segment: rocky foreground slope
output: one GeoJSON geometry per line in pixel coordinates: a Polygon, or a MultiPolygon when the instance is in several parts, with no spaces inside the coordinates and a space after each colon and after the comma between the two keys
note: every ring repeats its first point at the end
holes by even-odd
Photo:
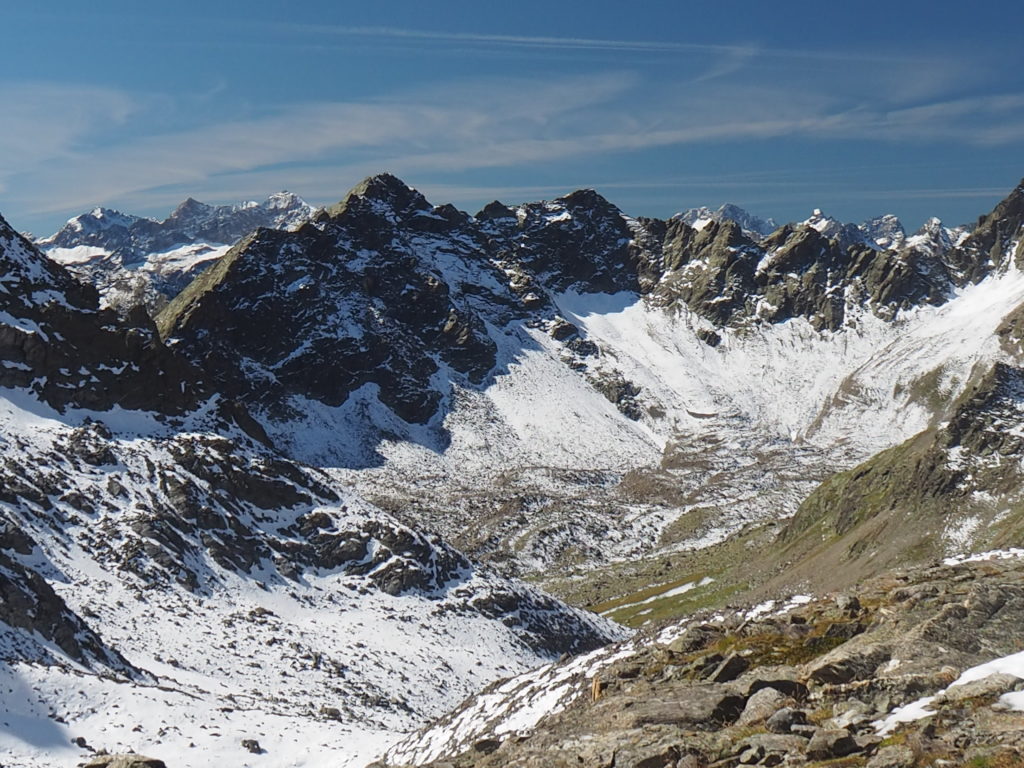
{"type": "Polygon", "coordinates": [[[804,595],[765,603],[748,610],[709,611],[645,633],[642,637],[489,688],[435,725],[389,750],[386,765],[429,765],[437,768],[598,766],[632,768],[737,768],[744,765],[897,768],[940,765],[1008,767],[1024,764],[1024,663],[1018,630],[1024,620],[1024,560],[1019,552],[889,572],[846,592],[813,599],[804,595]]]}

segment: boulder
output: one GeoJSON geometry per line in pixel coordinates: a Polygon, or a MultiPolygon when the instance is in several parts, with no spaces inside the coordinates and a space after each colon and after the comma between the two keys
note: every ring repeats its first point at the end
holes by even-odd
{"type": "Polygon", "coordinates": [[[801,710],[790,707],[783,707],[766,720],[766,727],[770,732],[778,734],[786,734],[790,733],[792,726],[798,724],[802,725],[807,723],[806,713],[801,710]]]}
{"type": "Polygon", "coordinates": [[[762,688],[752,695],[748,700],[746,705],[737,722],[741,726],[749,725],[764,722],[783,707],[787,697],[782,693],[774,688],[762,688]]]}
{"type": "Polygon", "coordinates": [[[911,768],[915,763],[915,756],[913,751],[909,747],[902,745],[894,745],[882,748],[868,762],[866,768],[911,768]]]}
{"type": "Polygon", "coordinates": [[[868,678],[885,662],[892,658],[889,649],[881,644],[870,643],[849,649],[846,644],[829,653],[811,665],[808,671],[808,677],[815,682],[829,684],[843,684],[868,678]]]}
{"type": "Polygon", "coordinates": [[[807,742],[799,737],[775,734],[756,734],[743,739],[737,746],[736,755],[741,764],[778,765],[787,754],[801,754],[807,742]]]}
{"type": "Polygon", "coordinates": [[[81,766],[81,768],[166,768],[165,763],[161,760],[133,753],[125,754],[99,755],[92,758],[81,766]]]}
{"type": "Polygon", "coordinates": [[[735,722],[743,710],[746,700],[731,687],[724,685],[696,685],[687,689],[682,697],[667,699],[634,699],[628,710],[627,720],[631,727],[639,728],[648,725],[668,725],[683,726],[709,730],[735,722]]]}
{"type": "Polygon", "coordinates": [[[997,673],[976,681],[960,685],[955,685],[948,688],[939,697],[938,702],[960,702],[976,698],[995,697],[1015,690],[1022,681],[1014,675],[1003,673],[997,673]]]}
{"type": "Polygon", "coordinates": [[[860,751],[860,747],[848,731],[835,729],[819,729],[811,738],[806,751],[808,758],[815,760],[824,760],[846,756],[860,751]]]}
{"type": "Polygon", "coordinates": [[[714,670],[710,676],[710,681],[720,683],[729,682],[737,678],[750,667],[748,659],[734,653],[727,656],[714,670]]]}

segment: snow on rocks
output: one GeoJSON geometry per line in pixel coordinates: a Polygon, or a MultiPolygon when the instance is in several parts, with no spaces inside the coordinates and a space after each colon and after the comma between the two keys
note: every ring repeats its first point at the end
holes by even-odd
{"type": "Polygon", "coordinates": [[[229,439],[176,430],[144,413],[110,420],[120,431],[94,425],[84,445],[78,413],[60,414],[12,390],[0,399],[0,442],[19,447],[15,464],[8,461],[5,487],[20,489],[0,503],[0,516],[36,543],[17,559],[46,578],[73,613],[100,631],[105,646],[116,650],[135,673],[79,663],[31,632],[5,627],[0,636],[4,689],[24,692],[0,703],[0,748],[20,765],[75,765],[84,753],[71,739],[113,751],[138,750],[180,767],[240,763],[247,758],[241,742],[257,739],[263,765],[363,765],[391,741],[450,708],[492,680],[520,673],[572,649],[585,650],[622,635],[620,628],[474,566],[441,543],[405,528],[354,495],[263,454],[240,433],[229,439]]]}

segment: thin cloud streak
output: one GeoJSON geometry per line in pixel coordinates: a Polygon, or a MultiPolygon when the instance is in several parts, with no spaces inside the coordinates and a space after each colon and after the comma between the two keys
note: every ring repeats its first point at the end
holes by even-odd
{"type": "Polygon", "coordinates": [[[926,62],[939,60],[908,54],[894,54],[859,51],[821,50],[765,47],[759,44],[718,44],[669,41],[514,35],[468,32],[436,31],[386,26],[363,26],[290,24],[274,27],[309,34],[329,34],[340,36],[387,39],[426,43],[465,43],[528,49],[553,49],[567,51],[592,51],[693,54],[719,53],[733,55],[741,59],[759,56],[782,59],[888,63],[926,62]]]}
{"type": "Polygon", "coordinates": [[[1018,143],[1023,133],[1013,130],[1024,123],[1024,94],[1012,94],[944,100],[885,109],[870,104],[844,108],[830,91],[794,90],[781,83],[760,87],[719,82],[693,85],[670,98],[650,99],[650,86],[630,74],[612,73],[537,82],[526,79],[489,79],[441,85],[366,101],[308,103],[280,108],[249,117],[97,146],[88,140],[107,122],[123,121],[144,107],[124,92],[45,88],[35,99],[7,100],[23,109],[0,117],[0,188],[19,189],[21,207],[37,217],[118,201],[131,210],[132,201],[188,193],[208,196],[213,189],[238,190],[240,196],[285,187],[328,199],[336,199],[353,180],[386,168],[404,176],[458,173],[491,168],[528,168],[575,158],[612,156],[670,147],[795,137],[814,140],[927,141],[981,145],[1018,143]],[[50,113],[64,110],[72,119],[56,121],[50,113]]]}

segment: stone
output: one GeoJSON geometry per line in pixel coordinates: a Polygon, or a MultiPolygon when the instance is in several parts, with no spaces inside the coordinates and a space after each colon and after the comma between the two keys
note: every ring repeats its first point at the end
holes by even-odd
{"type": "Polygon", "coordinates": [[[807,756],[813,760],[824,760],[834,758],[843,757],[860,751],[860,747],[848,731],[833,729],[819,729],[814,735],[807,746],[807,756]]]}
{"type": "Polygon", "coordinates": [[[165,763],[161,760],[132,753],[125,754],[99,755],[82,764],[81,768],[166,768],[165,763]]]}
{"type": "Polygon", "coordinates": [[[765,754],[763,746],[759,745],[751,745],[742,750],[738,756],[739,763],[745,765],[751,765],[760,763],[765,754]]]}
{"type": "Polygon", "coordinates": [[[772,688],[789,697],[799,700],[805,699],[808,694],[807,686],[799,680],[800,672],[792,666],[780,665],[782,666],[759,667],[753,670],[743,677],[743,681],[750,680],[747,690],[748,695],[752,695],[762,689],[767,688],[772,688]]]}
{"type": "Polygon", "coordinates": [[[892,658],[889,649],[879,644],[868,644],[855,648],[847,648],[848,643],[827,654],[811,666],[808,673],[809,678],[815,682],[829,684],[843,684],[868,678],[877,670],[880,665],[892,658]]]}
{"type": "Polygon", "coordinates": [[[748,700],[746,705],[737,722],[741,726],[749,725],[765,721],[782,707],[787,698],[784,694],[774,688],[763,688],[752,695],[748,700]]]}
{"type": "Polygon", "coordinates": [[[868,705],[856,699],[852,699],[836,705],[833,717],[827,722],[830,728],[842,730],[850,730],[872,719],[870,714],[868,705]]]}
{"type": "Polygon", "coordinates": [[[1004,673],[997,673],[984,678],[961,685],[952,686],[946,689],[944,693],[940,695],[939,702],[960,702],[975,698],[981,698],[1001,695],[1015,690],[1021,681],[1016,676],[1004,673]]]}
{"type": "Polygon", "coordinates": [[[913,751],[908,747],[901,745],[894,745],[882,748],[868,762],[866,768],[912,768],[915,763],[915,756],[913,751]]]}
{"type": "Polygon", "coordinates": [[[485,755],[491,754],[500,748],[502,741],[495,739],[483,739],[474,743],[473,748],[474,751],[485,755]]]}
{"type": "Polygon", "coordinates": [[[807,720],[806,713],[801,710],[790,707],[783,707],[766,720],[766,727],[770,732],[780,734],[789,734],[792,726],[798,724],[806,724],[807,720]]]}
{"type": "Polygon", "coordinates": [[[689,653],[706,648],[722,636],[722,630],[708,625],[698,625],[689,629],[670,643],[668,648],[674,653],[689,653]]]}
{"type": "Polygon", "coordinates": [[[864,733],[853,737],[858,747],[858,751],[869,754],[874,752],[884,739],[876,733],[864,733]]]}
{"type": "Polygon", "coordinates": [[[675,768],[679,754],[679,750],[674,746],[670,746],[669,748],[643,758],[631,763],[632,768],[675,768]]]}
{"type": "Polygon", "coordinates": [[[646,725],[664,725],[691,726],[701,729],[712,729],[735,722],[743,710],[747,700],[726,684],[694,685],[686,690],[680,698],[664,699],[634,699],[629,706],[627,720],[631,727],[642,727],[646,725]]]}
{"type": "Polygon", "coordinates": [[[750,760],[755,754],[759,758],[753,763],[747,764],[778,764],[774,759],[796,754],[801,754],[806,745],[806,741],[796,736],[775,734],[755,734],[742,740],[737,746],[736,754],[741,763],[745,754],[750,760]]]}
{"type": "Polygon", "coordinates": [[[716,668],[710,676],[710,681],[720,683],[729,682],[737,678],[748,669],[750,665],[748,660],[737,654],[729,654],[716,668]]]}
{"type": "Polygon", "coordinates": [[[852,618],[858,615],[861,610],[861,604],[857,597],[849,595],[840,595],[836,600],[836,605],[840,612],[852,618]]]}
{"type": "Polygon", "coordinates": [[[256,754],[263,754],[265,751],[256,739],[243,739],[241,743],[242,747],[251,753],[256,754]]]}

